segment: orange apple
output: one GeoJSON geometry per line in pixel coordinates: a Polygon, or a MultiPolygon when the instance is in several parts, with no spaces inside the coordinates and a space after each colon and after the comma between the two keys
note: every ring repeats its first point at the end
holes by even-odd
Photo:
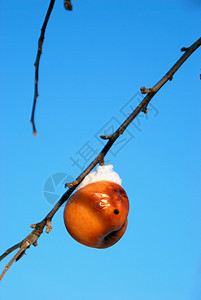
{"type": "Polygon", "coordinates": [[[98,182],[93,182],[78,190],[71,196],[66,204],[64,212],[64,222],[67,230],[72,237],[80,243],[90,247],[99,248],[106,248],[111,246],[117,242],[123,235],[127,226],[127,219],[129,208],[129,204],[127,195],[123,188],[119,184],[109,181],[96,181],[98,182]]]}

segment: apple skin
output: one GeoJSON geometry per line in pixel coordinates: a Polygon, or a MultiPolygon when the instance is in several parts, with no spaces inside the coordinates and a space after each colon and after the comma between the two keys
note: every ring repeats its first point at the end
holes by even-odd
{"type": "Polygon", "coordinates": [[[66,204],[64,211],[64,222],[67,230],[74,239],[80,243],[93,248],[106,248],[115,244],[123,235],[127,226],[127,219],[129,208],[129,203],[127,195],[123,188],[119,184],[109,181],[98,181],[89,184],[77,191],[71,196],[66,204]]]}

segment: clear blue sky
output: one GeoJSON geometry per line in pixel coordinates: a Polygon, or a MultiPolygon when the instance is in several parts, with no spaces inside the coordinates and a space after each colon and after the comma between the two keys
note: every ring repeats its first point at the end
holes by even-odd
{"type": "MultiPolygon", "coordinates": [[[[23,239],[30,231],[29,225],[39,221],[50,211],[55,195],[64,193],[62,178],[75,178],[103,146],[97,136],[117,126],[122,122],[132,106],[137,105],[141,97],[138,93],[141,86],[151,87],[162,77],[181,55],[179,48],[190,45],[200,37],[201,2],[197,0],[159,1],[122,1],[116,0],[104,1],[73,1],[74,11],[69,13],[63,9],[63,1],[57,1],[47,28],[40,68],[39,96],[36,114],[37,138],[33,137],[29,120],[33,100],[34,64],[40,30],[49,1],[10,1],[0,0],[0,71],[1,107],[0,130],[1,155],[0,248],[1,252],[23,239]],[[91,147],[87,157],[82,157],[85,147],[91,147]],[[51,180],[58,183],[52,191],[51,180]],[[64,173],[59,180],[59,175],[51,176],[58,173],[64,173]],[[72,163],[77,160],[80,166],[72,163]]],[[[174,76],[152,100],[147,119],[143,115],[132,124],[121,138],[121,142],[115,146],[107,157],[108,163],[112,163],[121,177],[130,201],[129,223],[125,236],[114,246],[105,250],[97,250],[80,245],[67,234],[63,221],[63,207],[58,212],[52,221],[53,231],[48,235],[43,233],[36,248],[31,247],[20,261],[12,266],[1,283],[0,297],[5,300],[18,299],[50,299],[97,300],[101,299],[154,300],[201,300],[201,294],[201,100],[201,49],[198,49],[174,76]]],[[[2,271],[9,258],[0,263],[2,271]]]]}

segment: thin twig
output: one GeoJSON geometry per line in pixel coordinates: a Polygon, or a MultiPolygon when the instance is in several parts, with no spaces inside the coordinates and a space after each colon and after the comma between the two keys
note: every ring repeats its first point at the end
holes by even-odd
{"type": "MultiPolygon", "coordinates": [[[[38,86],[39,70],[40,56],[41,58],[43,43],[44,41],[46,28],[52,11],[55,3],[55,0],[51,0],[49,6],[41,29],[41,33],[38,42],[38,49],[36,59],[34,64],[35,68],[35,73],[34,92],[34,98],[33,102],[31,118],[30,123],[31,121],[33,131],[33,135],[36,136],[37,134],[36,128],[35,125],[35,111],[37,99],[39,95],[38,92],[38,86]]],[[[70,0],[66,0],[68,1],[64,1],[64,5],[66,10],[72,10],[72,5],[70,0]]]]}
{"type": "Polygon", "coordinates": [[[20,255],[25,249],[24,250],[20,248],[18,251],[6,266],[1,275],[0,276],[0,280],[3,278],[6,273],[13,263],[20,255]]]}
{"type": "Polygon", "coordinates": [[[0,261],[3,259],[9,254],[18,248],[21,247],[22,243],[22,242],[19,243],[13,246],[4,252],[0,257],[0,261]]]}
{"type": "Polygon", "coordinates": [[[42,233],[45,226],[47,234],[52,228],[51,225],[51,221],[53,217],[57,211],[62,205],[70,196],[74,191],[79,184],[91,171],[97,164],[103,164],[104,158],[114,143],[118,138],[135,118],[141,112],[147,113],[147,106],[153,97],[166,82],[171,79],[174,74],[181,66],[185,61],[201,44],[201,37],[193,44],[189,48],[185,48],[186,50],[179,60],[174,65],[157,84],[152,87],[149,92],[142,101],[130,115],[116,131],[112,135],[108,136],[100,136],[104,139],[108,139],[106,144],[101,151],[88,167],[84,170],[76,180],[65,185],[70,189],[67,190],[56,204],[52,209],[42,221],[36,224],[30,226],[35,229],[21,242],[12,247],[6,251],[1,257],[2,259],[8,254],[15,250],[18,246],[20,249],[6,267],[0,277],[0,281],[1,280],[14,261],[19,258],[25,253],[26,249],[32,245],[37,246],[37,241],[42,233]]]}
{"type": "Polygon", "coordinates": [[[49,6],[41,29],[41,33],[38,42],[38,49],[36,59],[34,64],[35,68],[35,74],[34,93],[34,98],[33,102],[31,118],[30,123],[31,121],[33,131],[33,135],[36,136],[37,134],[36,128],[35,125],[35,114],[36,102],[39,95],[38,94],[38,81],[39,67],[40,59],[42,52],[42,48],[44,40],[45,33],[46,27],[48,22],[53,8],[55,3],[55,0],[51,0],[49,6]]]}

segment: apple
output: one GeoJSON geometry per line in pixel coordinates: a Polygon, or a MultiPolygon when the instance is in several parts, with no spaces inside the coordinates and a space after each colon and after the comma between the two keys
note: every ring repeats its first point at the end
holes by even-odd
{"type": "Polygon", "coordinates": [[[74,239],[80,243],[90,247],[99,248],[106,248],[115,244],[123,235],[127,226],[127,219],[129,208],[129,204],[127,195],[123,188],[118,184],[114,182],[104,180],[90,183],[78,190],[71,196],[66,204],[64,211],[64,222],[67,230],[74,239]]]}

